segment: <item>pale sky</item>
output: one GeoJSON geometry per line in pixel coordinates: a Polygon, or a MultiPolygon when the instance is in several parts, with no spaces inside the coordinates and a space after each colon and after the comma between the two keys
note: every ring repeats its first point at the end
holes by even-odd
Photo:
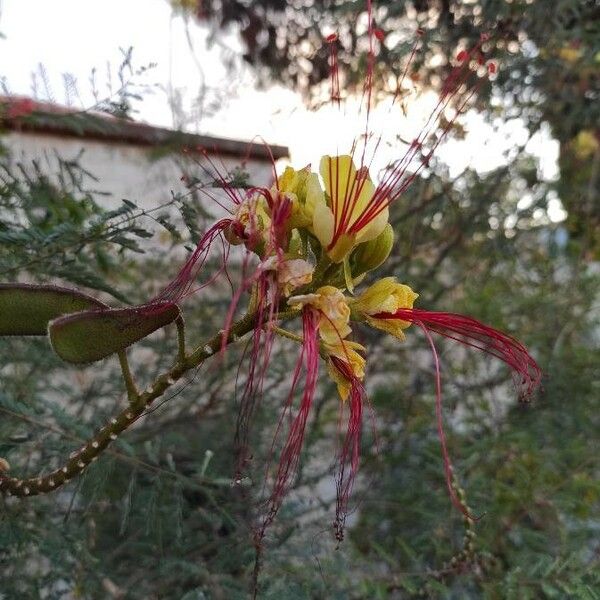
{"type": "MultiPolygon", "coordinates": [[[[308,112],[297,94],[278,86],[262,92],[256,89],[254,77],[238,56],[240,45],[234,32],[210,48],[206,30],[192,22],[187,29],[194,51],[190,49],[183,17],[173,15],[167,0],[51,0],[0,0],[0,31],[5,37],[0,40],[0,74],[13,94],[32,95],[32,76],[43,63],[55,102],[66,103],[63,74],[67,72],[75,76],[82,103],[75,101],[76,107],[91,106],[93,102],[89,80],[92,69],[97,68],[96,81],[102,97],[108,94],[108,63],[112,70],[113,88],[118,87],[116,71],[121,59],[121,48],[133,47],[133,66],[156,65],[134,81],[151,87],[142,102],[136,103],[137,119],[171,128],[174,124],[168,100],[169,94],[180,96],[185,113],[192,116],[185,125],[189,131],[249,140],[261,135],[267,142],[288,145],[292,161],[297,167],[312,163],[315,169],[320,156],[327,152],[347,152],[349,142],[360,130],[361,122],[342,120],[328,108],[315,113],[308,112]],[[215,114],[196,118],[195,99],[203,85],[224,91],[218,96],[207,95],[221,108],[215,114]],[[223,63],[229,58],[237,68],[235,77],[229,77],[223,63]]],[[[468,165],[485,172],[504,163],[504,152],[525,140],[526,130],[517,122],[502,124],[496,133],[476,114],[465,117],[468,134],[465,142],[450,142],[436,152],[455,175],[468,165]]],[[[382,108],[373,118],[373,129],[401,135],[410,139],[424,122],[433,95],[424,94],[409,105],[407,118],[397,109],[382,108]]],[[[543,176],[552,180],[557,174],[558,145],[545,133],[531,141],[527,149],[539,157],[543,176]]],[[[403,151],[390,138],[378,156],[381,167],[403,151]]],[[[554,221],[564,218],[557,200],[550,216],[554,221]]],[[[38,76],[38,96],[46,100],[46,93],[38,76]]]]}

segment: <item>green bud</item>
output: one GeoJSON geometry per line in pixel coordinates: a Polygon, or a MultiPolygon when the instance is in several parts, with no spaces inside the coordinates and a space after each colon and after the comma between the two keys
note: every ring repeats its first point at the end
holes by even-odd
{"type": "Polygon", "coordinates": [[[150,312],[136,308],[97,310],[87,311],[61,317],[51,322],[49,326],[50,341],[55,352],[65,361],[78,364],[94,362],[124,349],[177,319],[180,315],[179,307],[173,304],[158,306],[150,312]]]}
{"type": "Polygon", "coordinates": [[[351,258],[352,274],[355,278],[367,272],[375,269],[385,262],[389,255],[392,249],[394,241],[394,232],[392,226],[388,223],[382,232],[375,239],[363,243],[358,246],[353,253],[351,258]]]}
{"type": "Polygon", "coordinates": [[[0,284],[0,336],[19,336],[46,335],[49,322],[62,315],[97,308],[106,308],[105,304],[94,298],[78,291],[51,285],[40,285],[12,283],[8,284],[0,284]]]}

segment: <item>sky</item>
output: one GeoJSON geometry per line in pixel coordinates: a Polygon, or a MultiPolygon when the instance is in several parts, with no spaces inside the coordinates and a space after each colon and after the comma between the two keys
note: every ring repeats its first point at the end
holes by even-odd
{"type": "MultiPolygon", "coordinates": [[[[252,71],[239,59],[240,44],[234,31],[210,45],[207,30],[174,14],[167,0],[51,0],[0,0],[0,75],[12,94],[32,95],[34,78],[38,97],[62,103],[72,102],[77,108],[92,106],[94,102],[90,78],[93,68],[100,98],[118,88],[117,70],[122,58],[122,49],[133,47],[132,62],[134,69],[149,67],[143,74],[133,77],[133,83],[144,87],[143,101],[135,103],[136,119],[167,127],[180,126],[194,132],[247,140],[260,136],[268,142],[287,145],[295,166],[314,165],[325,152],[346,151],[353,131],[327,108],[315,113],[306,110],[299,95],[278,85],[259,92],[252,71]],[[69,73],[75,78],[78,96],[65,94],[63,73],[69,73]],[[180,119],[170,108],[169,98],[178,98],[187,119],[180,119]],[[235,75],[231,76],[225,67],[226,60],[235,65],[235,75]],[[40,76],[41,64],[48,84],[48,91],[40,76]],[[205,107],[197,105],[199,95],[205,98],[205,107]],[[201,94],[202,89],[219,90],[201,94]],[[220,107],[218,111],[211,110],[211,104],[220,107]]],[[[520,122],[498,123],[497,131],[478,115],[470,114],[464,118],[468,133],[465,142],[449,142],[436,153],[448,164],[452,176],[469,165],[483,172],[505,163],[505,153],[526,139],[527,132],[520,122]]],[[[406,117],[399,111],[383,107],[373,116],[373,129],[398,133],[409,139],[419,130],[435,97],[425,92],[409,104],[406,117]]],[[[527,149],[538,157],[543,176],[549,180],[557,176],[558,145],[543,131],[530,141],[527,149]]],[[[389,162],[400,151],[391,138],[379,153],[380,167],[389,162]]],[[[553,203],[549,216],[553,220],[562,220],[564,216],[558,200],[553,203]]]]}

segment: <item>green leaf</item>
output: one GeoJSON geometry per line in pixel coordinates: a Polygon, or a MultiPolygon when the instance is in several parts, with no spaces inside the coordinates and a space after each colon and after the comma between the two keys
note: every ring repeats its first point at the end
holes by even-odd
{"type": "Polygon", "coordinates": [[[46,335],[49,322],[62,315],[94,308],[106,308],[105,304],[94,298],[78,291],[51,285],[37,285],[14,283],[0,285],[0,336],[7,336],[46,335]]]}
{"type": "Polygon", "coordinates": [[[173,304],[159,305],[151,312],[136,308],[96,310],[82,312],[58,318],[50,323],[49,333],[52,346],[56,353],[65,361],[77,364],[94,362],[122,350],[175,320],[180,314],[179,308],[173,304]]]}

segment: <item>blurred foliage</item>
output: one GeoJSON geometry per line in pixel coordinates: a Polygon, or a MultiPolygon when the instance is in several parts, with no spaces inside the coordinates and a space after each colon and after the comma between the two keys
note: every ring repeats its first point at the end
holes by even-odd
{"type": "MultiPolygon", "coordinates": [[[[337,549],[331,532],[332,472],[339,404],[326,381],[317,398],[297,481],[265,543],[260,599],[547,598],[600,598],[600,459],[598,453],[600,362],[598,227],[598,14],[595,2],[560,1],[549,16],[546,2],[468,1],[391,2],[375,14],[386,33],[426,26],[425,48],[417,65],[423,79],[434,85],[446,66],[431,60],[491,26],[503,34],[494,38],[501,67],[491,99],[482,97],[479,107],[491,117],[524,119],[532,134],[546,121],[560,144],[559,179],[544,181],[537,161],[519,146],[504,166],[483,174],[470,169],[451,179],[443,163],[432,162],[429,177],[417,180],[391,214],[398,240],[387,270],[418,290],[422,307],[464,312],[514,334],[532,349],[545,373],[544,391],[531,406],[517,406],[508,374],[491,361],[440,342],[447,431],[457,479],[479,521],[468,529],[447,498],[434,416],[433,368],[426,341],[414,327],[401,349],[373,333],[360,332],[370,351],[368,381],[372,407],[365,418],[362,465],[346,540],[337,549]],[[552,223],[547,207],[558,195],[568,212],[567,223],[552,223]]],[[[56,494],[27,500],[0,498],[0,598],[246,599],[254,561],[252,525],[259,509],[265,467],[273,457],[272,437],[297,348],[278,341],[266,392],[253,427],[253,460],[241,485],[232,485],[237,393],[244,383],[244,347],[232,350],[223,363],[211,362],[178,386],[176,395],[154,409],[82,476],[56,494]]],[[[193,194],[174,198],[170,206],[144,212],[130,199],[112,213],[102,209],[103,196],[89,189],[78,161],[59,160],[52,179],[40,165],[18,165],[6,154],[1,158],[0,223],[0,280],[53,281],[105,291],[119,302],[147,299],[176,269],[184,252],[208,223],[207,207],[193,194]],[[169,246],[156,250],[156,227],[168,232],[169,246]]],[[[115,359],[82,369],[63,365],[50,351],[45,340],[0,339],[0,453],[18,474],[48,471],[126,402],[115,359]]],[[[218,27],[240,22],[245,33],[250,58],[297,88],[317,84],[327,76],[327,54],[321,54],[322,33],[329,27],[349,32],[340,37],[342,63],[355,67],[358,82],[361,65],[355,3],[212,2],[184,3],[218,27]],[[274,59],[259,45],[272,37],[289,41],[273,45],[274,59]],[[303,79],[303,56],[318,63],[303,79]]],[[[189,337],[194,344],[221,327],[232,289],[224,283],[184,305],[189,337]]],[[[142,385],[171,361],[175,348],[175,334],[167,327],[133,349],[130,361],[142,385]]],[[[406,55],[408,35],[386,49],[387,64],[396,69],[406,55]]],[[[191,183],[199,183],[191,169],[184,174],[191,183]]]]}
{"type": "MultiPolygon", "coordinates": [[[[568,229],[581,251],[597,258],[600,254],[600,126],[600,7],[597,0],[559,0],[550,4],[545,0],[384,0],[374,3],[373,18],[387,37],[381,47],[375,84],[389,93],[389,73],[402,73],[418,27],[424,30],[423,45],[411,67],[413,79],[418,79],[422,85],[437,88],[458,48],[474,43],[483,31],[492,36],[482,49],[499,63],[498,75],[492,89],[493,105],[485,94],[479,94],[477,106],[492,117],[521,118],[532,133],[543,123],[549,123],[553,137],[560,142],[560,169],[572,172],[565,187],[560,181],[556,186],[562,201],[569,211],[568,229]],[[582,133],[594,147],[591,158],[583,158],[575,149],[582,144],[582,133]]],[[[237,0],[171,0],[171,5],[217,32],[237,27],[246,50],[245,59],[255,66],[264,83],[274,79],[310,95],[323,90],[330,73],[328,49],[322,40],[333,31],[338,33],[338,59],[344,88],[349,90],[362,83],[367,48],[365,2],[318,0],[295,0],[291,2],[260,0],[250,3],[237,0]]]]}

